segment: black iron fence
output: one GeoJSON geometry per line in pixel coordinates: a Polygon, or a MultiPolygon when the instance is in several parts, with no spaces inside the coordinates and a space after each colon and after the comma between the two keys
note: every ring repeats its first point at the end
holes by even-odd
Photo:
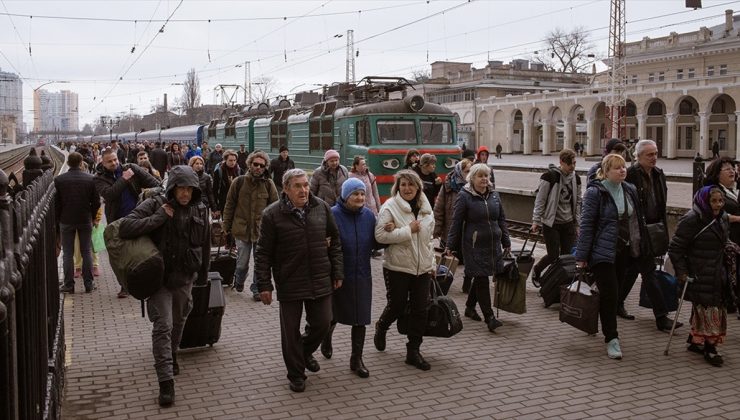
{"type": "Polygon", "coordinates": [[[64,378],[64,335],[62,298],[59,291],[56,238],[54,171],[49,169],[13,198],[8,193],[8,176],[0,170],[0,236],[2,240],[0,248],[0,420],[11,419],[55,419],[60,417],[60,407],[64,378]]]}

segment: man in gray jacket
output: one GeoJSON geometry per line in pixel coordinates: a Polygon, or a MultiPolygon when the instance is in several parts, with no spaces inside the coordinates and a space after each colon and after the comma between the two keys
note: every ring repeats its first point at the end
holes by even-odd
{"type": "Polygon", "coordinates": [[[206,282],[209,263],[210,248],[209,225],[207,221],[207,210],[201,199],[198,176],[190,166],[178,165],[170,169],[165,197],[157,196],[146,200],[121,221],[119,233],[122,239],[149,235],[164,258],[164,285],[146,301],[149,318],[153,324],[152,337],[152,348],[159,385],[159,406],[169,406],[175,402],[174,376],[180,373],[175,354],[180,343],[186,319],[192,308],[192,287],[194,282],[206,282]]]}
{"type": "Polygon", "coordinates": [[[531,230],[536,233],[542,230],[546,243],[547,255],[539,260],[533,268],[532,281],[535,286],[540,287],[540,276],[544,268],[555,261],[562,254],[570,253],[576,239],[578,222],[580,217],[581,199],[581,179],[575,172],[576,162],[575,152],[569,149],[563,149],[559,155],[559,167],[552,167],[541,176],[534,207],[531,230]]]}

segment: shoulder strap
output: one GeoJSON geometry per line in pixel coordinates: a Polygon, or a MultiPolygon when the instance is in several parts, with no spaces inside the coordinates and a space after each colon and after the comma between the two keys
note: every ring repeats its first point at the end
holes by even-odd
{"type": "Polygon", "coordinates": [[[696,238],[698,237],[705,231],[712,226],[717,219],[714,219],[710,222],[699,231],[692,239],[692,241],[697,239],[696,238]]]}

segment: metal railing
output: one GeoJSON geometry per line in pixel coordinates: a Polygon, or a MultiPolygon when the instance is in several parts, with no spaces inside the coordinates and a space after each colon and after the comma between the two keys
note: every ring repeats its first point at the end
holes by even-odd
{"type": "Polygon", "coordinates": [[[55,171],[48,170],[12,199],[8,193],[8,176],[0,170],[0,236],[2,240],[0,248],[0,420],[31,419],[55,419],[60,417],[61,392],[64,380],[64,334],[62,297],[60,296],[57,263],[55,205],[56,193],[53,181],[55,171]]]}

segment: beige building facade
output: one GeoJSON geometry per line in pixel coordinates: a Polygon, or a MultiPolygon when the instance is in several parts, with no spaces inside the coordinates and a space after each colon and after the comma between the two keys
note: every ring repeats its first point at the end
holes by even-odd
{"type": "MultiPolygon", "coordinates": [[[[652,139],[657,141],[662,158],[693,157],[699,152],[704,158],[712,156],[711,148],[716,141],[720,147],[720,154],[740,158],[740,112],[736,105],[740,99],[740,17],[727,10],[724,23],[711,28],[702,27],[697,31],[686,33],[672,33],[667,36],[653,39],[647,38],[626,44],[627,70],[626,91],[627,103],[624,139],[652,139]]],[[[553,154],[565,147],[570,148],[577,142],[584,146],[588,155],[599,155],[606,140],[605,102],[609,91],[604,74],[596,76],[590,86],[573,89],[547,90],[516,95],[494,96],[444,104],[461,115],[468,115],[473,105],[475,112],[475,144],[494,148],[500,143],[506,153],[553,154]]]]}

